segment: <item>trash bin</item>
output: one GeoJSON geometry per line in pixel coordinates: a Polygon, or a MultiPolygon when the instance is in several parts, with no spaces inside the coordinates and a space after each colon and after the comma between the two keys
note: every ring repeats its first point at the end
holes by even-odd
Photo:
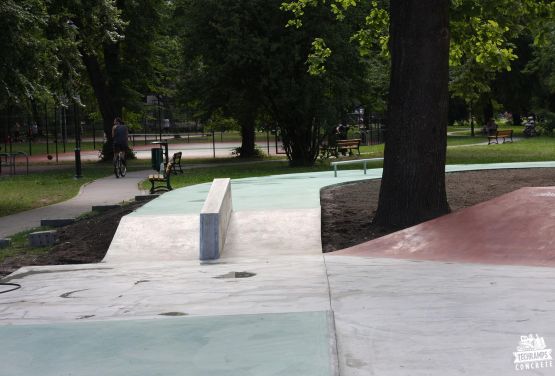
{"type": "Polygon", "coordinates": [[[151,151],[151,166],[153,170],[158,171],[160,168],[160,164],[164,162],[163,157],[163,149],[159,148],[152,148],[151,151]]]}

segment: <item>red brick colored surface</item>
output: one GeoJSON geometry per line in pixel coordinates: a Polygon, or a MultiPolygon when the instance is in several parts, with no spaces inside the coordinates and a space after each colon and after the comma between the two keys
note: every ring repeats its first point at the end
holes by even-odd
{"type": "Polygon", "coordinates": [[[332,253],[332,255],[345,255],[363,257],[377,257],[458,262],[542,266],[555,267],[555,186],[544,188],[523,188],[488,201],[374,240],[332,253]]]}

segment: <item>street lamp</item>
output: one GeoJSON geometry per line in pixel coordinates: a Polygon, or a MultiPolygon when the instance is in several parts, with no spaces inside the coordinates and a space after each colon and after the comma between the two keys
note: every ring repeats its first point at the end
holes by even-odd
{"type": "MultiPolygon", "coordinates": [[[[82,167],[80,149],[81,144],[80,123],[77,118],[77,105],[74,100],[73,107],[74,134],[75,138],[75,147],[74,151],[75,155],[75,178],[78,179],[82,178],[82,167]]],[[[67,26],[73,30],[72,35],[75,39],[75,33],[77,33],[79,29],[72,20],[67,20],[67,26]]]]}
{"type": "Polygon", "coordinates": [[[75,178],[78,179],[82,178],[82,168],[80,151],[81,141],[81,134],[80,129],[81,131],[80,122],[77,116],[77,106],[75,102],[73,105],[74,124],[75,128],[75,150],[74,148],[75,156],[75,178]]]}

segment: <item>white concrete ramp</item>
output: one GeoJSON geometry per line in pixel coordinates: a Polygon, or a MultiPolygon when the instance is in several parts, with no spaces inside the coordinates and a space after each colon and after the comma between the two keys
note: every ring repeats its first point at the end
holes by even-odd
{"type": "MultiPolygon", "coordinates": [[[[320,209],[313,209],[233,212],[221,258],[240,257],[258,257],[267,258],[272,256],[289,255],[320,255],[322,249],[320,232],[313,230],[320,227],[320,209]]],[[[199,215],[155,215],[139,216],[129,215],[122,218],[103,263],[119,263],[199,260],[199,215]]]]}

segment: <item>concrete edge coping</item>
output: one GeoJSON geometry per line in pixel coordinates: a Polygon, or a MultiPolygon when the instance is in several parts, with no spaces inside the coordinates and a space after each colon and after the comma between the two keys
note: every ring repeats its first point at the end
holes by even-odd
{"type": "Polygon", "coordinates": [[[32,232],[27,235],[27,238],[31,247],[41,247],[54,245],[58,239],[58,235],[56,230],[47,230],[45,231],[40,231],[32,232]]]}
{"type": "Polygon", "coordinates": [[[0,249],[5,248],[11,245],[11,238],[0,238],[0,249]]]}
{"type": "Polygon", "coordinates": [[[150,194],[146,195],[136,195],[134,200],[138,202],[149,201],[156,198],[160,196],[160,194],[150,194]]]}
{"type": "Polygon", "coordinates": [[[43,219],[40,221],[40,225],[44,227],[62,227],[75,223],[75,218],[60,218],[56,219],[43,219]]]}
{"type": "Polygon", "coordinates": [[[231,216],[232,208],[231,181],[228,177],[223,179],[214,179],[202,208],[200,215],[200,240],[199,259],[202,261],[218,259],[223,249],[231,216]]]}
{"type": "Polygon", "coordinates": [[[106,211],[114,209],[118,209],[122,207],[122,205],[118,204],[113,204],[109,205],[93,205],[91,210],[94,211],[106,211]]]}

